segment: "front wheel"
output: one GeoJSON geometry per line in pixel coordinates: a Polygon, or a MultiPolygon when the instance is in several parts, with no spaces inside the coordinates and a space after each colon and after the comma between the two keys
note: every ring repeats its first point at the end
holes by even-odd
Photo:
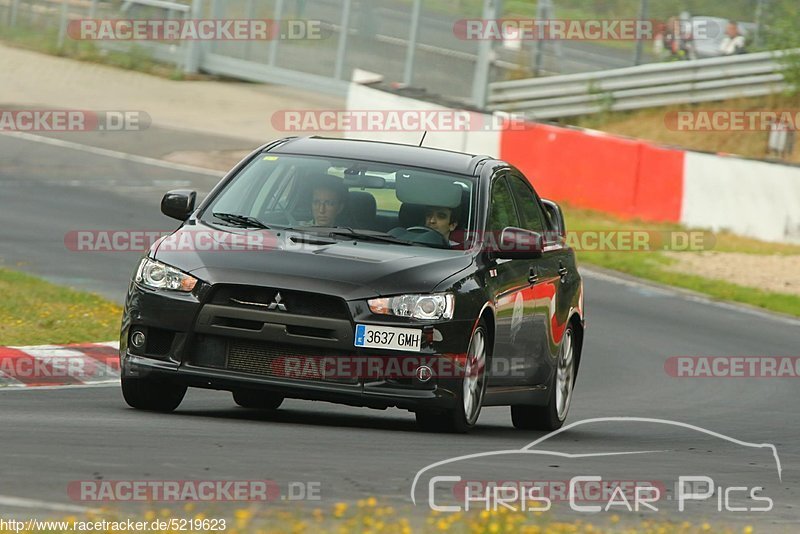
{"type": "Polygon", "coordinates": [[[486,371],[489,358],[489,350],[487,346],[487,330],[484,320],[481,319],[472,336],[467,354],[461,387],[458,393],[458,402],[456,408],[442,412],[416,411],[416,420],[419,427],[424,431],[465,433],[474,426],[479,416],[486,387],[486,371]]]}
{"type": "Polygon", "coordinates": [[[181,403],[187,390],[186,385],[180,385],[165,379],[149,378],[129,378],[121,377],[122,394],[127,404],[133,408],[150,411],[164,412],[166,413],[174,411],[181,403]]]}
{"type": "Polygon", "coordinates": [[[515,405],[511,407],[512,423],[516,429],[553,431],[562,427],[566,419],[571,401],[575,377],[575,355],[573,326],[569,324],[565,329],[554,375],[548,397],[548,403],[544,406],[515,405]]]}

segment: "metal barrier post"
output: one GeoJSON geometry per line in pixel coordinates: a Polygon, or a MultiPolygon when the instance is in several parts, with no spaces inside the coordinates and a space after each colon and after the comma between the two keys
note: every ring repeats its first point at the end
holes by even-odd
{"type": "MultiPolygon", "coordinates": [[[[184,65],[184,73],[189,74],[194,74],[198,73],[202,62],[203,48],[204,44],[195,40],[189,40],[184,43],[186,47],[186,53],[184,65]]],[[[193,0],[190,13],[191,19],[198,19],[202,17],[203,9],[203,0],[193,0]]]]}
{"type": "Polygon", "coordinates": [[[14,26],[16,25],[19,6],[19,0],[13,0],[10,7],[9,18],[9,25],[14,26]]]}
{"type": "MultiPolygon", "coordinates": [[[[641,38],[639,38],[636,44],[634,60],[634,65],[638,65],[641,64],[643,53],[644,40],[641,38]]],[[[641,0],[640,13],[639,20],[642,21],[647,20],[648,16],[648,0],[641,0]]]]}
{"type": "Polygon", "coordinates": [[[350,17],[352,0],[345,0],[340,24],[341,28],[337,50],[337,54],[334,78],[341,80],[343,75],[344,65],[349,29],[350,17]]]}
{"type": "MultiPolygon", "coordinates": [[[[246,18],[249,20],[253,20],[254,16],[254,0],[247,0],[246,7],[246,18]]],[[[245,43],[245,50],[244,57],[249,60],[251,55],[251,46],[252,42],[250,38],[245,43]]]]}
{"type": "MultiPolygon", "coordinates": [[[[480,39],[479,44],[478,57],[477,57],[473,82],[472,95],[473,104],[480,108],[485,107],[489,72],[489,67],[492,45],[492,41],[488,39],[480,39]]],[[[483,20],[489,20],[495,15],[494,0],[484,0],[483,13],[483,20]]]]}
{"type": "MultiPolygon", "coordinates": [[[[272,39],[270,47],[268,63],[270,65],[274,65],[277,59],[277,55],[280,38],[280,30],[278,29],[277,34],[271,35],[272,39]]],[[[282,15],[283,17],[284,0],[277,0],[275,6],[273,14],[273,26],[272,30],[274,30],[280,26],[282,15]]]]}
{"type": "Polygon", "coordinates": [[[68,0],[62,0],[61,6],[60,19],[58,39],[57,43],[57,47],[59,50],[63,49],[65,41],[68,21],[68,0]]]}
{"type": "Polygon", "coordinates": [[[422,0],[415,0],[413,7],[411,25],[409,37],[403,81],[406,86],[411,85],[413,76],[414,65],[416,46],[418,38],[419,24],[421,13],[421,8],[422,0]]]}

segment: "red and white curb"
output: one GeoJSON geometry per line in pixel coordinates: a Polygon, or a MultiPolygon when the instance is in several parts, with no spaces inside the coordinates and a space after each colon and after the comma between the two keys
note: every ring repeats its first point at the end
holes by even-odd
{"type": "Polygon", "coordinates": [[[62,386],[105,384],[111,384],[119,382],[119,365],[118,342],[66,345],[52,345],[13,347],[0,347],[0,388],[62,386]]]}

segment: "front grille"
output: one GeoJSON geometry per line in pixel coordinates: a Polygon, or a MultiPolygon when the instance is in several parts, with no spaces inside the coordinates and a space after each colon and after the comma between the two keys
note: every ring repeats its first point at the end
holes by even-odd
{"type": "Polygon", "coordinates": [[[301,347],[275,343],[231,339],[228,340],[226,369],[234,371],[268,377],[333,382],[351,384],[358,384],[358,377],[338,376],[330,376],[332,371],[337,367],[331,363],[335,358],[351,356],[348,352],[301,347]]]}
{"type": "Polygon", "coordinates": [[[286,308],[285,313],[289,314],[350,320],[350,314],[345,301],[341,298],[309,292],[254,286],[222,285],[215,287],[210,303],[247,309],[267,310],[269,305],[274,302],[278,291],[281,295],[281,302],[286,308]],[[240,302],[251,303],[253,304],[244,304],[240,302]]]}

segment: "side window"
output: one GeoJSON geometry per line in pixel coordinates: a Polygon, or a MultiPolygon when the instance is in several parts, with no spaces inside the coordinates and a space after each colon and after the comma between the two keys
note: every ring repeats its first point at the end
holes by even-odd
{"type": "Polygon", "coordinates": [[[512,197],[507,185],[505,178],[500,178],[495,180],[492,186],[490,214],[487,231],[500,231],[504,228],[510,226],[519,227],[520,225],[514,206],[512,197]]]}
{"type": "Polygon", "coordinates": [[[522,219],[522,228],[540,233],[543,233],[546,229],[544,216],[542,213],[536,198],[531,188],[524,182],[522,178],[515,176],[509,176],[509,182],[518,208],[522,219]]]}

